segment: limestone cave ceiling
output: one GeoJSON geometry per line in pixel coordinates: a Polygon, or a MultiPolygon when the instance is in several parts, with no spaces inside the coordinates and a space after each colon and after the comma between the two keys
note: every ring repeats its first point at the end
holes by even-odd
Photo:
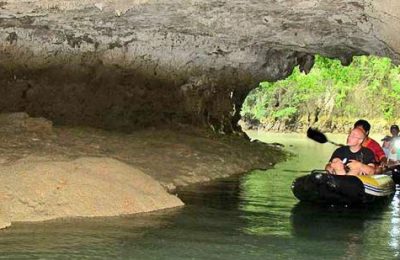
{"type": "MultiPolygon", "coordinates": [[[[352,56],[368,54],[390,57],[394,63],[400,64],[400,0],[308,0],[304,1],[284,0],[209,0],[108,0],[55,1],[45,0],[1,0],[0,5],[0,70],[3,80],[8,77],[25,81],[13,83],[12,91],[20,93],[20,100],[12,104],[0,100],[0,110],[29,110],[34,114],[42,114],[65,121],[82,116],[82,111],[77,110],[71,118],[70,108],[42,108],[50,105],[47,101],[39,108],[32,103],[40,98],[32,93],[36,85],[44,86],[52,79],[64,84],[68,83],[85,84],[85,93],[75,94],[85,96],[89,90],[91,98],[97,99],[95,93],[88,85],[98,86],[112,80],[122,86],[131,84],[129,88],[120,88],[121,95],[131,99],[127,104],[139,96],[150,92],[154,96],[158,85],[168,86],[164,92],[157,89],[159,106],[145,102],[140,107],[142,112],[147,111],[169,113],[168,117],[178,117],[211,125],[214,117],[221,121],[234,117],[235,105],[240,105],[248,91],[262,80],[276,80],[287,76],[297,64],[306,72],[312,68],[314,53],[339,58],[345,66],[351,62],[352,56]],[[163,96],[171,92],[172,102],[163,96]],[[222,93],[223,98],[215,98],[214,93],[222,93]],[[47,83],[43,83],[43,74],[47,77],[47,83]],[[105,72],[109,73],[107,77],[99,76],[105,72]],[[24,86],[19,90],[16,86],[20,83],[24,86]],[[225,102],[227,95],[230,100],[225,102]]],[[[139,108],[121,107],[122,100],[114,99],[119,105],[112,104],[98,97],[96,105],[113,112],[112,116],[125,113],[121,118],[132,117],[139,108]],[[124,111],[130,111],[128,117],[124,111]]],[[[9,79],[0,89],[0,95],[11,95],[9,79]]],[[[100,117],[100,112],[93,108],[88,117],[100,117]]],[[[73,84],[69,84],[66,91],[73,92],[73,84]]],[[[101,121],[108,121],[103,113],[101,121]]]]}

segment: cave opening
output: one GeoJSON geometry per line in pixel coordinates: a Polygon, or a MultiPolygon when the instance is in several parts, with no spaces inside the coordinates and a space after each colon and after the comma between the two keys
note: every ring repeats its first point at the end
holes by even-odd
{"type": "Polygon", "coordinates": [[[251,91],[245,100],[241,112],[241,124],[244,129],[262,129],[268,131],[297,131],[302,132],[311,126],[331,132],[345,132],[358,118],[365,118],[372,122],[375,128],[380,130],[387,129],[388,125],[396,123],[400,112],[400,67],[393,64],[390,59],[374,56],[355,56],[350,66],[343,66],[339,60],[331,59],[316,55],[314,66],[308,74],[302,73],[298,66],[294,69],[291,75],[285,79],[275,82],[261,82],[257,88],[251,91]]]}

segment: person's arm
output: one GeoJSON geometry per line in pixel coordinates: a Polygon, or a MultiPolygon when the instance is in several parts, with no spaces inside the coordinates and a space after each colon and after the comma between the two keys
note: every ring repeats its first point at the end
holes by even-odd
{"type": "Polygon", "coordinates": [[[368,164],[364,164],[358,161],[354,160],[350,160],[349,164],[347,166],[350,168],[349,175],[361,175],[359,174],[370,175],[375,174],[376,166],[372,163],[368,164]]]}
{"type": "Polygon", "coordinates": [[[361,173],[368,175],[372,175],[376,173],[378,167],[376,165],[372,164],[362,164],[361,171],[361,173]]]}

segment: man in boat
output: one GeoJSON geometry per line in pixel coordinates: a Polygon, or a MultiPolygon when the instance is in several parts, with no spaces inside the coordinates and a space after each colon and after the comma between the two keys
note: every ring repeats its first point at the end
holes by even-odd
{"type": "Polygon", "coordinates": [[[366,132],[361,128],[356,127],[352,130],[348,136],[347,141],[347,145],[339,148],[334,151],[329,162],[325,168],[329,173],[341,175],[369,175],[374,174],[376,169],[374,153],[369,149],[362,146],[363,141],[367,136],[366,132]]]}
{"type": "Polygon", "coordinates": [[[375,156],[375,160],[379,165],[383,166],[387,164],[387,158],[384,151],[377,141],[376,141],[368,136],[371,128],[371,126],[368,121],[361,119],[357,121],[356,121],[354,125],[354,128],[360,128],[364,131],[366,135],[365,139],[362,144],[362,146],[367,148],[371,150],[375,156]]]}

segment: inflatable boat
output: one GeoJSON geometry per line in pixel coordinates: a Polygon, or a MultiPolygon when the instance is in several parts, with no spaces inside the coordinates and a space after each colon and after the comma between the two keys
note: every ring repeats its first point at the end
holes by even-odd
{"type": "Polygon", "coordinates": [[[323,204],[333,204],[350,205],[374,203],[380,201],[391,199],[395,192],[395,184],[391,176],[385,175],[369,175],[365,176],[341,175],[332,175],[323,170],[314,170],[308,175],[297,178],[292,185],[292,190],[294,194],[300,201],[323,204]]]}

